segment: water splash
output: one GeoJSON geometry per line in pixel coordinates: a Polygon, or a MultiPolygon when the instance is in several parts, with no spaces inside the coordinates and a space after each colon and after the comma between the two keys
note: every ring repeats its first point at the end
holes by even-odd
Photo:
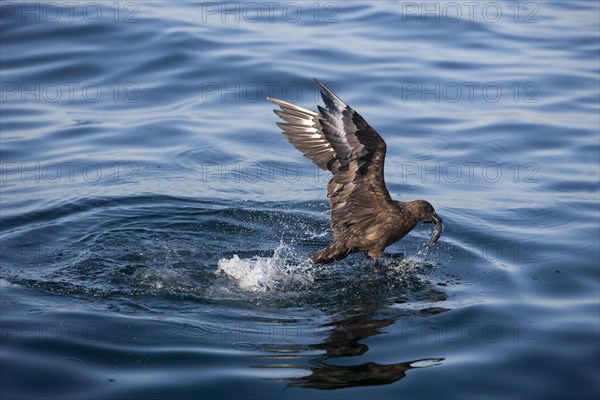
{"type": "Polygon", "coordinates": [[[135,284],[141,286],[159,290],[180,289],[182,288],[181,282],[186,282],[187,280],[185,276],[181,273],[176,271],[162,268],[147,267],[143,267],[135,270],[133,277],[135,284]]]}
{"type": "Polygon", "coordinates": [[[295,289],[309,287],[314,283],[314,271],[312,263],[295,255],[291,248],[282,242],[275,250],[272,257],[262,257],[256,256],[249,259],[241,259],[236,253],[231,259],[219,259],[217,274],[225,275],[243,290],[253,292],[263,292],[295,289]]]}

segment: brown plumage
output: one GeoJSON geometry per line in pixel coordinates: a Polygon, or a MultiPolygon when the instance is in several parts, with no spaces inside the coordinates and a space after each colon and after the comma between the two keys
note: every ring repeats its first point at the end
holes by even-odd
{"type": "Polygon", "coordinates": [[[331,212],[331,231],[334,241],[324,249],[310,256],[315,263],[327,263],[345,258],[349,253],[362,252],[377,261],[386,247],[398,241],[412,230],[420,220],[428,220],[434,224],[431,240],[427,246],[431,247],[439,238],[443,229],[442,221],[429,202],[422,200],[402,202],[392,200],[386,187],[384,179],[384,168],[386,145],[383,139],[363,118],[323,84],[315,79],[316,83],[321,87],[321,94],[327,109],[318,105],[318,113],[281,100],[266,98],[281,108],[275,112],[284,122],[277,123],[292,145],[321,168],[332,172],[333,176],[327,186],[331,212]]]}

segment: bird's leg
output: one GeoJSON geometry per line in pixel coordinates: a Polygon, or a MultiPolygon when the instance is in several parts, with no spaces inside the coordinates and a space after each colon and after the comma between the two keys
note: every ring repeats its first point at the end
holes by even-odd
{"type": "Polygon", "coordinates": [[[382,255],[382,251],[380,250],[374,249],[376,250],[372,250],[365,252],[365,255],[372,259],[373,262],[371,266],[372,268],[376,268],[382,270],[387,269],[387,265],[384,265],[386,264],[380,262],[381,257],[382,255]]]}

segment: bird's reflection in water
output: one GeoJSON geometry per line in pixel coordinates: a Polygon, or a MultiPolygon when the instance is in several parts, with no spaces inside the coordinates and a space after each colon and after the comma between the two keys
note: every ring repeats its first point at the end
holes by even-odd
{"type": "MultiPolygon", "coordinates": [[[[367,338],[385,333],[385,328],[395,323],[400,317],[386,318],[377,317],[385,306],[390,304],[389,292],[384,290],[373,296],[378,291],[367,281],[361,289],[370,294],[370,302],[362,302],[362,304],[369,303],[369,307],[360,311],[347,309],[342,318],[334,322],[322,326],[326,336],[318,343],[306,346],[275,350],[268,358],[277,359],[281,363],[265,366],[269,368],[288,368],[310,372],[305,376],[282,379],[291,386],[318,389],[338,389],[352,387],[382,385],[393,383],[405,377],[407,370],[432,366],[441,364],[445,358],[414,359],[391,364],[383,364],[368,362],[352,365],[337,365],[331,361],[340,358],[361,356],[368,352],[369,348],[364,342],[367,338]]],[[[420,292],[418,296],[433,302],[446,300],[446,294],[430,286],[420,292]]],[[[441,307],[429,307],[415,312],[420,316],[436,314],[449,310],[441,307]]],[[[402,316],[416,315],[414,311],[402,316]]],[[[397,299],[390,303],[397,303],[397,299]]]]}
{"type": "Polygon", "coordinates": [[[368,346],[360,341],[369,337],[383,333],[380,329],[391,324],[395,321],[388,319],[378,320],[355,317],[339,322],[325,341],[310,347],[314,350],[321,350],[325,353],[311,360],[311,365],[306,367],[311,373],[307,376],[287,379],[292,386],[320,389],[337,389],[349,387],[383,385],[395,382],[405,377],[405,372],[410,369],[436,365],[442,362],[443,358],[415,360],[391,364],[381,364],[370,362],[354,365],[331,365],[327,360],[343,357],[360,356],[369,350],[368,346]]]}

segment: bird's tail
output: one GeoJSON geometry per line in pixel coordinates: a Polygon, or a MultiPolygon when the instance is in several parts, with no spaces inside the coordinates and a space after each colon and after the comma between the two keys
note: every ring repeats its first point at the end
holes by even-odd
{"type": "Polygon", "coordinates": [[[315,263],[324,264],[330,263],[334,261],[340,260],[344,258],[350,253],[351,249],[348,249],[345,245],[338,241],[334,241],[329,245],[325,248],[319,251],[314,253],[310,256],[311,260],[315,263]]]}

